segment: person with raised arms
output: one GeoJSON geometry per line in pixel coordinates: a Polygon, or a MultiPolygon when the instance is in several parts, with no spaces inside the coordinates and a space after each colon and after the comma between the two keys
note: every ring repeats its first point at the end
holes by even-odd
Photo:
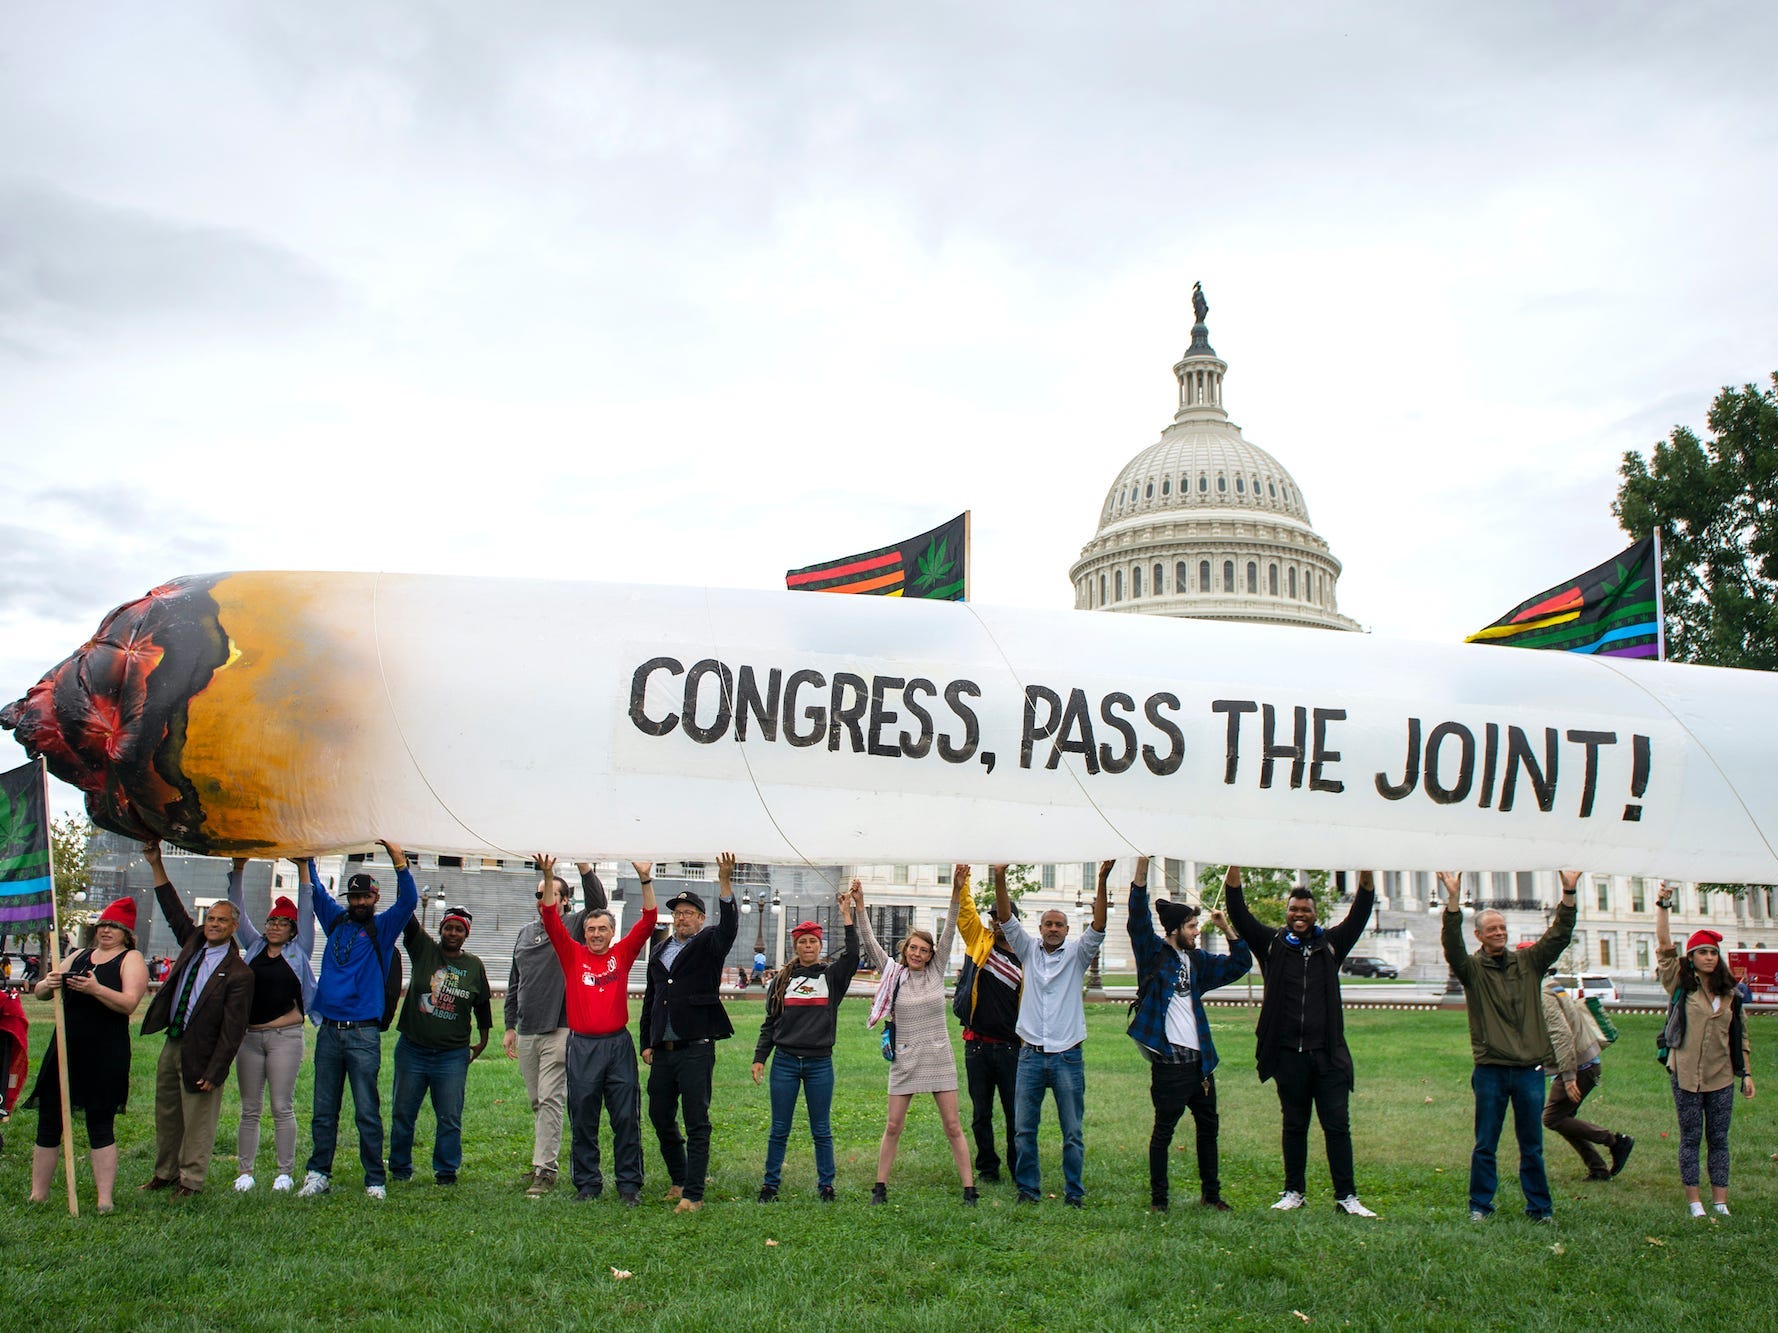
{"type": "Polygon", "coordinates": [[[413,968],[398,1022],[392,1101],[389,1175],[398,1182],[411,1178],[415,1123],[423,1101],[430,1096],[436,1124],[432,1160],[436,1185],[455,1185],[462,1162],[461,1123],[469,1066],[485,1050],[491,1030],[491,989],[482,960],[464,948],[473,927],[473,914],[465,907],[447,907],[442,914],[437,940],[410,918],[402,935],[413,968]],[[481,1038],[472,1045],[470,1039],[472,1016],[481,1038]]]}
{"type": "MultiPolygon", "coordinates": [[[[542,919],[541,903],[546,883],[555,887],[557,911],[571,941],[581,941],[584,912],[569,912],[573,902],[572,888],[556,873],[536,887],[538,917],[520,929],[514,941],[503,1008],[505,1030],[502,1047],[507,1058],[518,1060],[534,1119],[531,1167],[521,1180],[529,1197],[545,1196],[556,1187],[566,1122],[566,1054],[568,1035],[564,973],[542,919]]],[[[605,909],[608,900],[602,883],[589,862],[577,862],[587,911],[605,909]]]]}
{"type": "Polygon", "coordinates": [[[1113,863],[1107,860],[1100,867],[1090,924],[1076,941],[1068,940],[1069,922],[1065,912],[1051,908],[1038,921],[1038,938],[1034,939],[1014,915],[1006,887],[1006,865],[992,867],[997,919],[1007,941],[1019,957],[1024,975],[1017,1030],[1022,1043],[1016,1085],[1015,1177],[1019,1204],[1036,1205],[1041,1197],[1041,1171],[1037,1144],[1045,1088],[1053,1093],[1063,1137],[1064,1203],[1073,1207],[1084,1207],[1084,978],[1104,941],[1108,913],[1107,882],[1113,863]]]}
{"type": "Polygon", "coordinates": [[[620,1200],[626,1207],[637,1207],[645,1177],[640,1135],[641,1095],[636,1046],[629,1030],[628,984],[634,963],[651,936],[658,918],[650,862],[632,862],[641,888],[641,912],[630,930],[617,939],[615,918],[604,906],[588,908],[582,918],[582,940],[573,941],[561,918],[554,858],[540,852],[534,858],[542,877],[539,913],[564,977],[568,1035],[565,1054],[567,1097],[572,1128],[570,1166],[577,1202],[589,1202],[602,1195],[603,1181],[598,1137],[602,1108],[611,1121],[614,1170],[620,1200]]]}
{"type": "Polygon", "coordinates": [[[1672,887],[1664,882],[1656,899],[1657,975],[1671,1002],[1661,1041],[1680,1128],[1679,1167],[1691,1217],[1708,1217],[1701,1199],[1699,1166],[1700,1144],[1706,1145],[1714,1216],[1728,1217],[1729,1152],[1728,1139],[1736,1088],[1751,1100],[1757,1091],[1750,1070],[1750,1048],[1735,979],[1721,952],[1722,934],[1703,928],[1689,936],[1682,959],[1668,932],[1672,887]]]}
{"type": "Polygon", "coordinates": [[[167,876],[158,840],[149,840],[142,848],[154,879],[154,893],[181,950],[167,981],[150,1002],[141,1028],[144,1036],[164,1031],[167,1036],[157,1064],[155,1084],[156,1157],[153,1175],[137,1189],[151,1192],[172,1188],[176,1197],[187,1197],[202,1190],[213,1153],[224,1083],[247,1030],[255,986],[254,973],[242,958],[235,940],[238,913],[232,901],[211,902],[198,925],[167,876]]]}
{"type": "Polygon", "coordinates": [[[780,969],[765,997],[766,1013],[757,1042],[750,1074],[759,1085],[769,1056],[771,1124],[759,1203],[776,1201],[798,1092],[802,1091],[814,1148],[818,1197],[822,1202],[834,1202],[836,1168],[830,1117],[834,1086],[833,1051],[837,1035],[837,1011],[860,964],[860,942],[854,921],[855,895],[862,896],[860,881],[853,879],[851,889],[839,892],[838,906],[844,928],[844,948],[824,965],[821,961],[823,930],[819,923],[808,919],[791,928],[794,962],[780,969]]]}
{"type": "Polygon", "coordinates": [[[1356,1078],[1344,1032],[1339,970],[1365,930],[1375,903],[1373,873],[1361,871],[1352,906],[1338,924],[1322,927],[1314,894],[1304,885],[1295,886],[1286,897],[1284,926],[1266,927],[1252,913],[1245,902],[1240,866],[1230,866],[1224,879],[1227,911],[1239,936],[1251,950],[1263,974],[1264,986],[1256,1033],[1256,1061],[1260,1082],[1273,1079],[1281,1108],[1284,1187],[1272,1209],[1288,1212],[1305,1206],[1309,1126],[1312,1115],[1320,1120],[1337,1212],[1368,1219],[1376,1216],[1358,1197],[1348,1104],[1356,1078]]]}
{"type": "Polygon", "coordinates": [[[733,1035],[733,1026],[720,999],[721,970],[738,932],[739,916],[731,884],[737,858],[726,852],[718,856],[719,901],[717,925],[707,925],[704,900],[694,892],[684,890],[665,904],[672,915],[672,927],[650,952],[643,1006],[643,1063],[649,1065],[648,1111],[671,1182],[668,1197],[678,1212],[695,1212],[703,1207],[712,1132],[709,1110],[712,1095],[716,1042],[733,1035]],[[678,1123],[682,1111],[685,1124],[682,1132],[678,1123]]]}
{"type": "Polygon", "coordinates": [[[893,1026],[893,1038],[884,1042],[884,1055],[891,1060],[886,1121],[880,1144],[871,1203],[887,1203],[888,1185],[910,1105],[918,1093],[932,1093],[963,1187],[963,1203],[973,1206],[978,1197],[958,1105],[958,1075],[946,1017],[945,971],[956,929],[957,908],[968,867],[954,866],[952,900],[945,927],[936,941],[925,929],[913,929],[901,943],[893,961],[878,941],[863,908],[862,886],[854,882],[853,899],[865,956],[881,974],[868,1021],[871,1026],[882,1020],[893,1026]]]}
{"type": "Polygon", "coordinates": [[[329,1192],[344,1088],[350,1081],[366,1196],[377,1201],[386,1198],[386,1174],[383,1156],[384,1131],[378,1083],[388,970],[393,951],[418,904],[418,891],[405,853],[399,845],[383,839],[397,876],[396,900],[380,914],[375,910],[380,893],[376,877],[361,870],[348,878],[343,907],[325,887],[312,883],[314,914],[326,937],[322,968],[310,1007],[319,1025],[315,1047],[311,1133],[313,1145],[299,1197],[315,1197],[329,1192]]]}
{"type": "Polygon", "coordinates": [[[255,1172],[267,1090],[270,1094],[276,1173],[272,1187],[277,1193],[293,1190],[297,1136],[294,1102],[296,1084],[304,1054],[304,1021],[317,983],[312,964],[314,925],[311,884],[316,874],[313,859],[297,864],[297,897],[277,896],[261,932],[245,911],[243,883],[247,858],[233,859],[226,894],[239,913],[236,935],[255,980],[247,1031],[236,1058],[240,1112],[237,1140],[238,1175],[233,1188],[240,1193],[256,1188],[255,1172]]]}
{"type": "MultiPolygon", "coordinates": [[[[1193,1114],[1201,1205],[1217,1211],[1231,1211],[1221,1192],[1219,1162],[1219,1119],[1214,1072],[1219,1061],[1201,996],[1244,976],[1252,966],[1252,951],[1243,940],[1230,934],[1228,922],[1219,911],[1211,919],[1231,940],[1228,954],[1213,954],[1199,946],[1199,908],[1161,898],[1153,903],[1160,931],[1150,916],[1147,880],[1150,858],[1141,856],[1137,862],[1130,891],[1128,927],[1138,971],[1137,1001],[1127,1031],[1151,1066],[1150,1097],[1155,1116],[1149,1144],[1150,1212],[1165,1213],[1170,1205],[1169,1156],[1175,1129],[1186,1109],[1193,1114]]],[[[1102,882],[1112,863],[1101,867],[1102,882]]]]}
{"type": "Polygon", "coordinates": [[[1009,1175],[1016,1177],[1016,1089],[1020,1042],[1016,1029],[1023,984],[1023,968],[1016,953],[1012,950],[998,921],[982,922],[967,886],[956,900],[956,916],[967,959],[958,980],[958,994],[952,1005],[963,1026],[965,1078],[972,1107],[971,1129],[975,1146],[974,1169],[978,1183],[999,1182],[1002,1158],[997,1143],[995,1103],[998,1098],[1004,1127],[1005,1166],[1009,1175]]]}
{"type": "Polygon", "coordinates": [[[1555,1068],[1556,1056],[1542,1012],[1542,976],[1569,945],[1577,915],[1575,894],[1580,872],[1561,871],[1562,898],[1544,935],[1523,950],[1508,949],[1508,929],[1503,913],[1490,909],[1477,912],[1473,927],[1478,947],[1473,953],[1465,951],[1462,934],[1461,872],[1438,871],[1446,899],[1442,923],[1442,948],[1452,972],[1464,989],[1474,1069],[1471,1080],[1475,1101],[1475,1142],[1470,1167],[1469,1204],[1471,1221],[1484,1222],[1493,1212],[1497,1183],[1496,1153],[1507,1110],[1511,1107],[1519,1150],[1519,1180],[1527,1215],[1535,1224],[1555,1221],[1542,1150],[1543,1068],[1555,1068]]]}

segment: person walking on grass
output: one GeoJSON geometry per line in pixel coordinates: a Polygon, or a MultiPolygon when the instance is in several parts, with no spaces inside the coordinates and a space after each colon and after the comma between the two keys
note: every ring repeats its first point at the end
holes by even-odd
{"type": "Polygon", "coordinates": [[[886,1204],[889,1182],[910,1105],[918,1093],[932,1094],[963,1186],[963,1203],[973,1206],[978,1198],[958,1105],[958,1076],[946,1016],[945,971],[955,933],[958,905],[968,868],[960,865],[953,869],[953,894],[944,929],[936,941],[923,929],[910,930],[892,961],[875,936],[864,908],[861,886],[854,880],[852,895],[865,958],[881,972],[869,1019],[870,1027],[886,1020],[893,1028],[893,1041],[885,1041],[884,1053],[891,1061],[886,1122],[880,1144],[871,1203],[886,1204]]]}
{"type": "Polygon", "coordinates": [[[1473,928],[1479,948],[1466,953],[1461,934],[1460,872],[1439,871],[1446,898],[1442,922],[1442,944],[1447,963],[1464,990],[1474,1067],[1471,1083],[1475,1099],[1475,1141],[1470,1168],[1469,1203],[1471,1221],[1484,1222],[1493,1212],[1497,1181],[1496,1151],[1509,1106],[1512,1110],[1519,1153],[1519,1180],[1527,1215],[1536,1223],[1554,1223],[1553,1210],[1542,1152],[1543,1068],[1554,1067],[1555,1055],[1541,1006],[1542,977],[1570,943],[1577,915],[1575,895],[1579,872],[1561,871],[1562,899],[1545,934],[1523,951],[1507,949],[1508,930],[1503,914],[1492,910],[1477,912],[1473,928]]]}
{"type": "Polygon", "coordinates": [[[296,1083],[304,1055],[304,1019],[314,993],[312,889],[315,862],[298,863],[297,899],[277,896],[261,932],[245,912],[243,879],[247,858],[234,858],[226,893],[239,914],[236,935],[254,977],[253,1001],[248,1016],[248,1028],[236,1058],[237,1082],[241,1105],[237,1139],[237,1193],[255,1189],[255,1174],[266,1096],[269,1087],[274,1133],[275,1176],[272,1190],[285,1193],[293,1189],[297,1133],[294,1104],[296,1083]]]}
{"type": "Polygon", "coordinates": [[[315,917],[326,937],[321,971],[311,1006],[319,1025],[314,1052],[312,1151],[299,1197],[315,1197],[329,1192],[344,1090],[350,1082],[366,1196],[377,1201],[386,1198],[382,1116],[378,1080],[389,961],[418,903],[418,892],[407,857],[400,845],[383,840],[398,879],[395,901],[380,914],[375,910],[380,893],[376,879],[367,872],[354,873],[347,881],[344,907],[323,886],[312,884],[315,917]]]}
{"type": "Polygon", "coordinates": [[[1663,883],[1656,901],[1657,975],[1671,1002],[1661,1041],[1680,1127],[1679,1167],[1691,1217],[1729,1217],[1728,1196],[1730,1158],[1728,1141],[1736,1087],[1748,1100],[1755,1096],[1744,1014],[1735,979],[1721,952],[1721,934],[1704,928],[1689,936],[1682,959],[1668,933],[1672,886],[1663,883]],[[1707,1167],[1713,1195],[1709,1214],[1700,1199],[1699,1145],[1707,1146],[1707,1167]]]}
{"type": "MultiPolygon", "coordinates": [[[[641,889],[640,914],[631,929],[618,939],[614,915],[602,906],[584,912],[581,940],[573,940],[561,919],[557,895],[564,882],[554,874],[554,858],[540,853],[534,858],[542,874],[540,917],[564,980],[568,1035],[565,1052],[567,1098],[572,1124],[570,1169],[578,1203],[596,1200],[604,1190],[598,1137],[602,1110],[610,1116],[614,1169],[620,1200],[628,1207],[638,1206],[644,1175],[641,1141],[641,1094],[635,1044],[629,1030],[628,984],[633,965],[653,932],[658,918],[653,890],[652,862],[632,862],[641,889]]],[[[546,1193],[554,1174],[546,1186],[541,1179],[527,1192],[533,1197],[546,1193]]]]}
{"type": "MultiPolygon", "coordinates": [[[[573,891],[559,873],[539,882],[534,895],[539,905],[538,917],[520,929],[514,941],[503,1008],[505,1057],[519,1062],[534,1120],[531,1168],[520,1180],[530,1198],[546,1195],[556,1187],[566,1122],[566,1053],[568,1038],[565,975],[543,921],[541,906],[546,884],[554,884],[557,908],[570,941],[581,941],[584,912],[571,912],[573,891]]],[[[587,911],[603,911],[608,903],[603,885],[589,863],[579,862],[578,867],[587,911]]]]}
{"type": "Polygon", "coordinates": [[[1153,906],[1161,928],[1158,933],[1150,916],[1147,880],[1150,858],[1137,860],[1129,897],[1128,927],[1138,974],[1137,997],[1128,1032],[1151,1067],[1150,1096],[1155,1115],[1149,1146],[1150,1212],[1165,1213],[1170,1206],[1169,1155],[1176,1126],[1187,1109],[1193,1113],[1201,1205],[1219,1211],[1231,1210],[1221,1194],[1219,1168],[1219,1121],[1214,1074],[1218,1060],[1202,998],[1205,992],[1231,983],[1249,972],[1253,960],[1250,945],[1231,933],[1228,922],[1219,911],[1211,919],[1231,942],[1227,955],[1213,954],[1199,947],[1198,907],[1160,898],[1153,906]]]}
{"type": "Polygon", "coordinates": [[[858,879],[837,897],[844,930],[844,948],[825,965],[820,962],[824,929],[813,920],[801,922],[791,930],[794,961],[780,970],[765,998],[765,1011],[750,1073],[755,1084],[760,1084],[768,1055],[771,1061],[770,1090],[771,1124],[759,1203],[776,1201],[799,1087],[803,1093],[814,1149],[818,1195],[822,1202],[834,1202],[836,1168],[830,1117],[834,1086],[832,1054],[837,1036],[837,1011],[858,968],[860,956],[859,936],[854,920],[854,892],[862,893],[858,879]]]}
{"type": "Polygon", "coordinates": [[[671,1182],[668,1197],[677,1212],[693,1212],[703,1208],[712,1133],[709,1111],[712,1094],[716,1042],[731,1037],[734,1028],[720,999],[721,969],[738,933],[739,917],[731,882],[737,858],[726,852],[718,856],[719,899],[717,924],[707,926],[704,900],[695,892],[683,891],[665,904],[672,916],[672,929],[650,950],[643,1006],[643,1063],[650,1067],[647,1091],[649,1114],[671,1182]]]}
{"type": "Polygon", "coordinates": [[[1601,1080],[1601,1055],[1605,1040],[1588,1010],[1557,980],[1553,968],[1546,977],[1542,994],[1543,1013],[1557,1062],[1547,1071],[1551,1074],[1548,1098],[1543,1111],[1543,1126],[1560,1134],[1581,1157],[1590,1181],[1610,1180],[1623,1170],[1634,1146],[1634,1138],[1578,1119],[1580,1105],[1601,1080]],[[1599,1146],[1609,1150],[1610,1164],[1598,1153],[1599,1146]]]}
{"type": "Polygon", "coordinates": [[[1272,1209],[1285,1212],[1306,1205],[1308,1141],[1311,1116],[1320,1119],[1337,1212],[1370,1219],[1377,1216],[1360,1201],[1357,1191],[1348,1102],[1355,1083],[1353,1062],[1344,1035],[1339,969],[1362,935],[1376,900],[1372,872],[1361,872],[1352,906],[1336,925],[1320,926],[1316,900],[1306,886],[1293,887],[1286,900],[1284,926],[1273,928],[1260,923],[1245,904],[1240,866],[1230,866],[1225,877],[1226,908],[1238,934],[1252,950],[1265,980],[1256,1032],[1256,1061],[1260,1081],[1273,1080],[1281,1107],[1284,1186],[1272,1209]]]}
{"type": "Polygon", "coordinates": [[[1083,993],[1085,974],[1103,944],[1108,913],[1107,882],[1113,863],[1107,860],[1100,867],[1090,924],[1076,941],[1070,939],[1067,914],[1052,908],[1040,916],[1036,940],[1014,916],[1006,887],[1006,865],[992,867],[997,919],[1008,942],[1020,959],[1024,981],[1016,1032],[1022,1040],[1016,1087],[1015,1177],[1019,1204],[1035,1205],[1041,1199],[1041,1171],[1037,1145],[1044,1091],[1052,1091],[1063,1138],[1064,1203],[1072,1207],[1084,1207],[1085,1019],[1083,993]]]}
{"type": "Polygon", "coordinates": [[[435,1123],[432,1163],[436,1185],[455,1185],[462,1162],[462,1116],[469,1067],[487,1046],[491,1027],[491,988],[481,959],[463,949],[473,928],[473,915],[464,907],[449,907],[442,913],[437,940],[410,918],[402,935],[411,964],[410,982],[397,1024],[388,1173],[398,1182],[410,1180],[416,1119],[424,1101],[430,1096],[435,1123]],[[472,1016],[480,1039],[470,1044],[472,1016]]]}
{"type": "Polygon", "coordinates": [[[150,1192],[171,1189],[176,1197],[187,1197],[202,1190],[213,1153],[224,1083],[248,1029],[256,978],[235,944],[237,910],[231,901],[214,902],[204,911],[202,925],[195,923],[175,887],[168,881],[158,841],[144,843],[143,854],[153,875],[155,896],[181,948],[168,980],[149,1003],[142,1027],[143,1036],[165,1031],[167,1037],[157,1063],[155,1083],[156,1156],[153,1175],[137,1189],[150,1192]]]}

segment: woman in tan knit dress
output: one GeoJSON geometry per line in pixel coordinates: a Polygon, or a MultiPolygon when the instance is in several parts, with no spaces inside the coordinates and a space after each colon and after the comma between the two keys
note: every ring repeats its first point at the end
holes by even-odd
{"type": "Polygon", "coordinates": [[[854,917],[858,924],[865,960],[885,974],[879,985],[879,1003],[873,1005],[872,1023],[881,1015],[895,1024],[895,1057],[888,1080],[888,1108],[871,1202],[886,1203],[887,1187],[910,1104],[918,1093],[932,1093],[963,1185],[963,1202],[973,1205],[977,1199],[972,1166],[958,1108],[958,1074],[946,1016],[945,969],[955,934],[958,903],[968,868],[957,865],[953,875],[953,895],[944,930],[936,944],[928,931],[914,929],[899,947],[896,968],[875,936],[863,907],[862,887],[853,881],[854,917]]]}

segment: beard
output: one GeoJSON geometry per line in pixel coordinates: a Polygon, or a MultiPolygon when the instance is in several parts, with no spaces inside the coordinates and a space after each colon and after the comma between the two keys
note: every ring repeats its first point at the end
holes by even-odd
{"type": "Polygon", "coordinates": [[[357,924],[365,924],[374,919],[375,909],[373,904],[348,905],[347,914],[349,919],[357,924]]]}

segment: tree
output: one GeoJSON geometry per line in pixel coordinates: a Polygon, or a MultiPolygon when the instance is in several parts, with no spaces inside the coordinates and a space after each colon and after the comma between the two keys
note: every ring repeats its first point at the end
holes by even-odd
{"type": "Polygon", "coordinates": [[[50,829],[54,888],[58,919],[65,924],[70,921],[76,908],[75,894],[85,894],[90,890],[91,874],[89,848],[94,826],[82,816],[67,814],[52,819],[50,829]]]}
{"type": "MultiPolygon", "coordinates": [[[[1262,923],[1272,926],[1284,925],[1285,901],[1300,879],[1296,870],[1242,866],[1242,892],[1250,911],[1262,923]]],[[[1201,901],[1206,912],[1222,906],[1227,866],[1206,866],[1200,872],[1198,883],[1201,901]]],[[[1308,871],[1304,877],[1319,911],[1331,900],[1329,871],[1308,871]]]]}
{"type": "Polygon", "coordinates": [[[1675,427],[1667,441],[1656,444],[1648,461],[1634,451],[1625,454],[1621,470],[1622,482],[1611,510],[1625,531],[1637,537],[1658,529],[1662,540],[1667,657],[1675,661],[1764,670],[1778,669],[1778,375],[1774,373],[1771,388],[1723,388],[1706,417],[1711,437],[1701,442],[1689,428],[1675,427]]]}
{"type": "MultiPolygon", "coordinates": [[[[1035,876],[1036,866],[1029,863],[1007,865],[1007,895],[1016,905],[1026,893],[1038,890],[1041,886],[1035,876]]],[[[985,920],[991,920],[995,914],[995,896],[991,872],[979,882],[972,882],[971,896],[980,916],[985,920]]]]}

